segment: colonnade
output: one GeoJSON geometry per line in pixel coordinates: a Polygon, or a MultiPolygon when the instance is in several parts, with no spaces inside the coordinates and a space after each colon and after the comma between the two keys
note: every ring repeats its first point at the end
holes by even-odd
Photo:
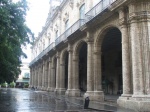
{"type": "Polygon", "coordinates": [[[65,94],[68,96],[80,96],[79,81],[79,52],[78,47],[82,42],[82,41],[86,42],[87,46],[87,90],[85,94],[89,96],[91,100],[99,100],[104,101],[104,94],[102,88],[101,52],[101,47],[106,31],[113,27],[117,27],[121,32],[122,44],[122,71],[123,89],[123,93],[118,100],[118,104],[121,106],[125,106],[128,108],[132,108],[128,106],[131,104],[128,100],[131,100],[131,102],[140,102],[142,99],[144,105],[148,107],[150,103],[150,77],[149,64],[150,60],[149,55],[149,47],[150,29],[149,31],[150,23],[150,19],[148,9],[150,9],[148,5],[150,3],[146,4],[143,2],[138,2],[129,5],[127,10],[123,7],[118,10],[119,17],[117,18],[118,24],[112,23],[112,26],[106,26],[101,28],[96,31],[86,30],[86,36],[77,40],[72,45],[69,41],[66,48],[68,53],[68,86],[69,87],[65,88],[64,75],[65,75],[64,70],[64,59],[62,55],[63,50],[56,50],[54,55],[50,56],[48,55],[41,59],[30,67],[31,69],[31,73],[30,86],[33,86],[43,90],[53,91],[57,94],[65,94]]]}

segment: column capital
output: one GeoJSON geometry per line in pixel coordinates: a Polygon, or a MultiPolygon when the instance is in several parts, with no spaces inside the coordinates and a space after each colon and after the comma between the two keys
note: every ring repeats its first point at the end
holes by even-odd
{"type": "Polygon", "coordinates": [[[70,54],[73,50],[72,46],[69,42],[68,47],[68,48],[67,50],[70,54]]]}
{"type": "Polygon", "coordinates": [[[49,57],[48,62],[50,62],[51,64],[52,60],[51,57],[49,57]]]}
{"type": "Polygon", "coordinates": [[[58,52],[57,51],[56,58],[60,58],[60,53],[58,52]]]}
{"type": "Polygon", "coordinates": [[[89,29],[85,32],[87,32],[87,36],[85,41],[88,43],[94,42],[94,38],[92,37],[94,37],[93,30],[91,29],[89,29]]]}
{"type": "Polygon", "coordinates": [[[128,24],[127,23],[127,13],[125,12],[127,12],[125,8],[123,7],[121,7],[118,12],[119,12],[119,22],[120,26],[128,24]]]}

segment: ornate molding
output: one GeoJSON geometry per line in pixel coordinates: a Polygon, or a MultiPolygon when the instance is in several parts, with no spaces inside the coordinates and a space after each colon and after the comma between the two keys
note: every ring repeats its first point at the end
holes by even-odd
{"type": "Polygon", "coordinates": [[[64,14],[63,21],[66,22],[69,18],[69,12],[67,12],[64,14]]]}
{"type": "Polygon", "coordinates": [[[129,14],[129,20],[130,22],[135,21],[145,21],[149,20],[150,22],[150,11],[143,11],[139,12],[134,12],[129,14]]]}
{"type": "Polygon", "coordinates": [[[69,0],[69,5],[73,10],[73,6],[74,2],[73,0],[69,0]]]}
{"type": "Polygon", "coordinates": [[[54,29],[54,31],[57,31],[58,30],[58,26],[59,25],[55,24],[54,29]]]}

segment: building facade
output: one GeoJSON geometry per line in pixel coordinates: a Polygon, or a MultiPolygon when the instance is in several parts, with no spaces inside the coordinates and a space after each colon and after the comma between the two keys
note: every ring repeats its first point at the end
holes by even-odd
{"type": "Polygon", "coordinates": [[[67,96],[81,96],[83,92],[85,97],[87,94],[91,100],[103,101],[105,94],[122,94],[117,101],[118,105],[127,108],[134,109],[140,111],[150,111],[149,107],[150,103],[150,45],[150,1],[148,0],[50,0],[50,8],[48,18],[42,31],[37,38],[32,48],[32,60],[30,64],[31,78],[30,83],[30,87],[36,87],[42,90],[52,91],[58,94],[64,94],[67,96]]]}
{"type": "Polygon", "coordinates": [[[29,63],[27,62],[22,62],[22,64],[20,68],[21,72],[21,73],[16,81],[16,87],[21,87],[22,85],[29,84],[30,74],[29,63]]]}

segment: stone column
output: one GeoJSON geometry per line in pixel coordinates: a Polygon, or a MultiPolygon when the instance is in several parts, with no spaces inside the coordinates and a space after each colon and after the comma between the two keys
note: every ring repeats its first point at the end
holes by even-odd
{"type": "Polygon", "coordinates": [[[122,102],[118,102],[119,106],[123,106],[123,107],[132,109],[138,111],[142,112],[146,112],[150,111],[149,104],[150,106],[150,95],[148,91],[149,87],[149,83],[148,80],[150,73],[150,59],[149,55],[150,47],[150,29],[149,31],[150,25],[150,1],[148,0],[133,0],[135,1],[131,1],[131,2],[128,7],[129,7],[129,15],[128,19],[130,27],[131,46],[132,50],[132,65],[133,83],[133,93],[132,98],[124,99],[122,99],[122,102]]]}
{"type": "Polygon", "coordinates": [[[75,57],[77,55],[74,54],[74,58],[73,60],[73,56],[72,47],[70,43],[68,46],[69,57],[67,58],[69,58],[68,61],[68,88],[66,92],[66,96],[80,96],[79,83],[79,78],[78,69],[78,65],[76,59],[78,57],[75,57]]]}
{"type": "Polygon", "coordinates": [[[39,69],[38,80],[39,82],[38,89],[41,89],[41,69],[42,67],[40,62],[39,65],[39,69]]]}
{"type": "Polygon", "coordinates": [[[73,90],[74,88],[77,92],[79,96],[80,95],[79,84],[79,58],[77,57],[80,57],[76,54],[73,54],[73,66],[72,64],[73,68],[73,79],[72,77],[73,81],[73,90]]]}
{"type": "Polygon", "coordinates": [[[59,92],[61,95],[65,95],[66,90],[65,85],[65,60],[63,56],[61,56],[60,63],[60,85],[59,92]]]}
{"type": "Polygon", "coordinates": [[[122,64],[123,80],[123,92],[122,96],[131,96],[131,75],[130,62],[130,58],[129,43],[129,35],[127,25],[126,17],[124,9],[121,9],[119,12],[119,16],[121,29],[122,37],[122,64]]]}
{"type": "Polygon", "coordinates": [[[94,62],[93,64],[94,60],[93,62],[93,41],[88,41],[87,44],[88,44],[87,53],[87,92],[94,91],[94,80],[93,73],[94,75],[93,68],[94,62]]]}
{"type": "Polygon", "coordinates": [[[42,74],[42,90],[44,90],[44,87],[45,83],[44,85],[45,79],[45,61],[43,59],[43,61],[42,74]]]}
{"type": "Polygon", "coordinates": [[[133,80],[133,92],[135,96],[138,95],[142,95],[144,94],[144,90],[143,81],[144,81],[143,76],[142,59],[142,55],[141,52],[142,54],[141,43],[141,38],[142,38],[144,37],[140,37],[140,29],[138,28],[143,27],[138,25],[140,25],[137,19],[136,20],[137,16],[136,18],[136,13],[132,12],[136,6],[135,7],[135,3],[134,5],[130,5],[129,8],[129,13],[130,17],[129,15],[130,21],[130,31],[131,39],[132,55],[132,62],[133,66],[132,64],[133,80]],[[131,14],[135,14],[135,18],[134,15],[131,14]]]}
{"type": "Polygon", "coordinates": [[[56,86],[56,82],[55,84],[56,80],[55,76],[56,78],[55,73],[55,69],[56,69],[54,65],[53,64],[51,69],[51,73],[50,84],[51,82],[50,89],[51,87],[50,91],[54,91],[56,86]]]}
{"type": "Polygon", "coordinates": [[[37,74],[38,76],[37,72],[38,74],[37,69],[38,69],[36,64],[35,71],[35,87],[37,87],[37,74]]]}
{"type": "Polygon", "coordinates": [[[47,90],[48,86],[48,63],[49,63],[46,59],[45,68],[45,90],[47,90]]]}
{"type": "Polygon", "coordinates": [[[52,65],[51,64],[52,62],[50,56],[49,58],[49,62],[48,65],[49,63],[48,70],[48,91],[50,91],[51,81],[51,69],[52,65]]]}
{"type": "Polygon", "coordinates": [[[87,48],[87,90],[84,96],[86,97],[87,96],[91,97],[90,98],[90,100],[98,100],[96,96],[97,96],[96,91],[94,94],[94,61],[93,54],[94,52],[93,51],[94,49],[93,36],[92,32],[87,31],[87,45],[88,43],[87,48]]]}
{"type": "Polygon", "coordinates": [[[35,68],[33,66],[33,70],[32,81],[32,86],[34,86],[34,79],[35,81],[34,77],[35,73],[35,68]]]}
{"type": "Polygon", "coordinates": [[[95,48],[93,56],[94,54],[94,100],[103,101],[104,99],[104,92],[102,90],[102,74],[101,67],[102,69],[101,64],[101,46],[99,45],[97,46],[96,44],[95,48]]]}
{"type": "Polygon", "coordinates": [[[30,67],[30,89],[32,86],[32,79],[33,71],[32,67],[30,67]]]}
{"type": "Polygon", "coordinates": [[[38,63],[38,87],[37,87],[39,90],[40,86],[40,65],[38,63]]]}
{"type": "Polygon", "coordinates": [[[59,94],[60,82],[60,56],[58,52],[57,53],[57,57],[56,55],[57,61],[56,74],[56,84],[55,93],[58,94],[59,94]]]}

